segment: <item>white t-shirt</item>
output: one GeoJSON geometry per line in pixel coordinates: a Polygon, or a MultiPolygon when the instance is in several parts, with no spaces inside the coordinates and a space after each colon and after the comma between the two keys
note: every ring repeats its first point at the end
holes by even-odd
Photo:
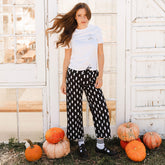
{"type": "MultiPolygon", "coordinates": [[[[84,70],[88,67],[90,67],[92,71],[98,69],[98,43],[103,43],[102,33],[100,28],[98,26],[90,24],[88,24],[88,27],[84,29],[75,29],[75,30],[72,35],[72,38],[70,42],[70,47],[68,48],[72,48],[72,52],[69,66],[68,67],[75,70],[84,70]]],[[[68,47],[66,46],[65,48],[67,49],[68,47]]]]}

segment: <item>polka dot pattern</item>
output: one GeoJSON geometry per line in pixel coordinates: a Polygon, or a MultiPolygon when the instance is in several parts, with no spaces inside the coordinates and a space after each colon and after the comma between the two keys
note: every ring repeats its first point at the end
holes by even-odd
{"type": "Polygon", "coordinates": [[[100,89],[95,88],[94,83],[95,85],[96,78],[98,75],[98,71],[96,70],[93,71],[88,69],[81,71],[79,71],[68,68],[67,72],[66,81],[66,94],[67,116],[67,136],[69,140],[79,139],[84,136],[83,124],[82,111],[82,99],[83,93],[84,91],[86,96],[89,104],[90,110],[92,114],[94,123],[96,137],[99,138],[109,138],[111,135],[109,116],[109,114],[105,99],[103,94],[102,89],[98,88],[100,89]]]}

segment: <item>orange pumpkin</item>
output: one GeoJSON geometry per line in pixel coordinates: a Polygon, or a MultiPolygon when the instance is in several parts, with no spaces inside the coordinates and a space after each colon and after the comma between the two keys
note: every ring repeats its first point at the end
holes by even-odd
{"type": "Polygon", "coordinates": [[[119,138],[124,141],[129,141],[127,142],[134,140],[138,138],[139,134],[139,127],[134,123],[129,122],[127,123],[121,124],[118,128],[117,133],[119,138]]]}
{"type": "Polygon", "coordinates": [[[26,142],[27,143],[29,144],[25,144],[27,148],[26,148],[25,152],[25,156],[28,161],[36,161],[40,159],[42,155],[42,150],[40,146],[38,145],[33,145],[33,142],[32,144],[31,140],[27,139],[26,142]]]}
{"type": "Polygon", "coordinates": [[[52,127],[54,128],[50,128],[49,131],[48,129],[45,135],[45,139],[50,143],[57,143],[62,140],[63,140],[63,139],[65,135],[65,133],[63,129],[55,127],[52,127]]]}
{"type": "Polygon", "coordinates": [[[56,158],[60,158],[69,154],[70,152],[70,145],[69,141],[66,136],[65,136],[62,141],[59,142],[55,144],[50,143],[47,141],[46,140],[43,144],[43,149],[47,156],[47,157],[52,159],[56,158]]]}
{"type": "Polygon", "coordinates": [[[132,140],[134,141],[129,142],[126,147],[125,150],[126,153],[128,157],[129,158],[134,161],[139,162],[144,160],[146,156],[146,149],[143,143],[136,140],[132,140]]]}
{"type": "Polygon", "coordinates": [[[159,147],[162,141],[162,140],[159,134],[155,132],[148,132],[144,134],[143,139],[144,144],[150,149],[155,149],[153,148],[159,147]]]}
{"type": "MultiPolygon", "coordinates": [[[[121,140],[120,139],[120,144],[123,149],[124,149],[124,151],[126,146],[129,142],[121,140]]],[[[141,139],[139,138],[135,140],[142,142],[141,141],[141,139]]]]}

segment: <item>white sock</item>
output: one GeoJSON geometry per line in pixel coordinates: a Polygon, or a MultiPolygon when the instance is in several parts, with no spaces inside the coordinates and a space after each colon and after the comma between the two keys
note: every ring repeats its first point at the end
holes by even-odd
{"type": "Polygon", "coordinates": [[[101,150],[105,147],[104,140],[105,139],[98,139],[97,137],[97,140],[96,147],[101,150]]]}
{"type": "Polygon", "coordinates": [[[84,142],[84,138],[83,137],[80,139],[78,139],[78,145],[81,146],[82,144],[86,144],[84,142]]]}
{"type": "Polygon", "coordinates": [[[104,140],[105,139],[98,139],[97,137],[97,141],[96,146],[98,149],[103,149],[105,147],[104,140]]]}

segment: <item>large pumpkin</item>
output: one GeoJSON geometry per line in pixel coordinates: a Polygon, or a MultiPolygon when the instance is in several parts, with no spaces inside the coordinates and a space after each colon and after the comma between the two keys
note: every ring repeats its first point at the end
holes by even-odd
{"type": "Polygon", "coordinates": [[[54,128],[50,128],[49,131],[48,129],[45,135],[45,139],[50,143],[57,143],[62,140],[63,140],[63,139],[65,135],[65,133],[63,129],[55,127],[52,127],[54,128]]]}
{"type": "Polygon", "coordinates": [[[121,140],[125,141],[129,141],[127,142],[134,140],[138,138],[139,134],[139,127],[134,123],[129,122],[127,123],[122,124],[118,127],[117,134],[118,132],[118,136],[121,140]]]}
{"type": "Polygon", "coordinates": [[[155,149],[153,148],[159,147],[162,141],[162,140],[159,134],[155,132],[148,132],[144,134],[143,139],[144,144],[150,149],[155,149]]]}
{"type": "Polygon", "coordinates": [[[146,156],[146,149],[143,143],[136,140],[132,140],[134,141],[129,142],[126,147],[125,150],[126,153],[129,158],[134,161],[139,162],[144,160],[146,156]]]}
{"type": "MultiPolygon", "coordinates": [[[[125,150],[126,145],[130,142],[126,141],[120,140],[120,144],[123,149],[125,150]]],[[[142,142],[141,141],[141,139],[139,138],[135,140],[142,142]]]]}
{"type": "Polygon", "coordinates": [[[26,141],[26,144],[25,144],[27,148],[26,148],[25,152],[25,156],[28,161],[35,161],[40,159],[42,155],[42,150],[40,146],[38,145],[33,145],[33,144],[28,138],[26,141]]]}
{"type": "Polygon", "coordinates": [[[69,154],[70,152],[70,145],[69,140],[65,137],[67,136],[65,136],[62,141],[59,142],[55,144],[50,143],[47,141],[46,140],[43,144],[43,149],[47,156],[47,157],[52,159],[56,158],[60,158],[69,154]]]}

